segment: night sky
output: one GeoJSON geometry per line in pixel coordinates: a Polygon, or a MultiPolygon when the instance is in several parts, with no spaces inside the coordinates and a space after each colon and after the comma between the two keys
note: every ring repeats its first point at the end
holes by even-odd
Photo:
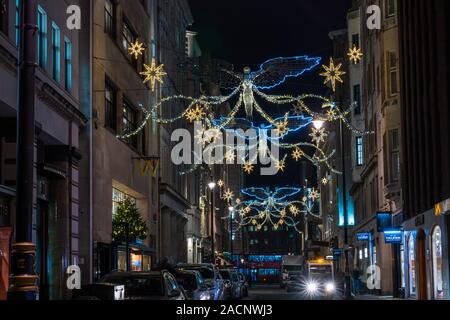
{"type": "MultiPolygon", "coordinates": [[[[352,0],[280,0],[276,1],[262,0],[188,0],[196,23],[191,28],[199,33],[199,41],[203,52],[208,52],[215,58],[223,59],[233,64],[236,70],[241,70],[245,66],[249,66],[254,70],[258,68],[261,63],[271,58],[301,55],[318,56],[327,61],[332,49],[332,43],[328,36],[329,32],[346,27],[346,14],[351,5],[352,0]]],[[[317,75],[318,69],[297,79],[291,80],[283,86],[278,88],[276,93],[308,93],[327,94],[328,89],[322,85],[323,79],[317,75]]],[[[288,170],[283,174],[279,174],[275,177],[259,177],[255,175],[248,179],[248,185],[257,185],[300,186],[302,182],[296,170],[295,162],[288,162],[288,170]]],[[[277,110],[281,114],[287,111],[277,110]]]]}

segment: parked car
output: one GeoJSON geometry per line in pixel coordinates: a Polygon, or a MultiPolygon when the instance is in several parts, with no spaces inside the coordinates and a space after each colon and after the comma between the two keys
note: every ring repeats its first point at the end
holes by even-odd
{"type": "Polygon", "coordinates": [[[121,285],[125,286],[125,300],[186,300],[186,297],[183,291],[172,274],[166,271],[155,271],[151,272],[117,272],[111,273],[103,277],[99,283],[103,283],[121,285]]]}
{"type": "Polygon", "coordinates": [[[221,275],[224,280],[225,290],[225,300],[237,300],[242,298],[242,287],[237,271],[230,269],[223,269],[219,271],[221,275]]]}
{"type": "Polygon", "coordinates": [[[239,278],[240,280],[242,292],[242,297],[248,297],[249,295],[249,286],[248,282],[246,278],[242,273],[238,273],[239,278]]]}
{"type": "Polygon", "coordinates": [[[200,273],[201,272],[195,271],[178,270],[174,275],[180,287],[182,287],[185,293],[188,300],[210,300],[211,296],[209,286],[205,282],[203,278],[200,273]]]}
{"type": "Polygon", "coordinates": [[[184,270],[198,271],[204,279],[205,283],[208,285],[210,292],[210,300],[224,300],[224,282],[218,268],[212,264],[178,264],[177,268],[184,270]]]}

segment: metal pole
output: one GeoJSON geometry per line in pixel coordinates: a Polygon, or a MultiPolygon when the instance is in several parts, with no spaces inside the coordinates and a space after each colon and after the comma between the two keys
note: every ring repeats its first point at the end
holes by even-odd
{"type": "Polygon", "coordinates": [[[210,189],[211,197],[210,201],[211,203],[211,251],[212,251],[211,255],[212,259],[212,263],[215,264],[215,219],[215,214],[214,195],[214,189],[210,189]]]}
{"type": "Polygon", "coordinates": [[[342,170],[342,177],[343,181],[342,186],[343,201],[344,219],[344,246],[345,268],[345,299],[352,299],[351,290],[351,284],[350,271],[348,251],[348,215],[347,208],[346,185],[346,176],[345,163],[345,159],[344,150],[345,152],[344,143],[345,139],[344,138],[344,132],[342,123],[342,119],[340,122],[341,150],[342,170]]]}
{"type": "Polygon", "coordinates": [[[233,211],[230,211],[230,255],[231,263],[233,260],[233,211]]]}
{"type": "Polygon", "coordinates": [[[17,124],[17,172],[15,242],[12,247],[11,275],[8,299],[15,300],[37,300],[39,289],[37,285],[38,277],[35,270],[36,256],[36,247],[32,240],[32,229],[34,182],[34,155],[35,133],[35,78],[37,37],[36,39],[37,25],[37,0],[22,0],[20,8],[20,41],[18,87],[17,124]]]}
{"type": "Polygon", "coordinates": [[[131,269],[130,257],[129,242],[129,223],[127,222],[125,226],[126,242],[126,249],[125,247],[126,255],[126,270],[128,273],[131,269]]]}

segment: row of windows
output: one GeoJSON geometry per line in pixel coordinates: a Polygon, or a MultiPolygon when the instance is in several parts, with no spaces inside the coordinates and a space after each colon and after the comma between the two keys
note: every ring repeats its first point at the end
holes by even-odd
{"type": "MultiPolygon", "coordinates": [[[[64,60],[64,83],[63,83],[65,90],[71,93],[72,91],[72,81],[73,71],[72,50],[73,50],[71,41],[65,36],[63,42],[63,48],[61,41],[61,33],[60,29],[56,23],[52,20],[51,25],[51,65],[52,77],[56,82],[61,83],[61,54],[63,54],[64,60]]],[[[48,56],[48,16],[44,9],[38,5],[37,20],[38,29],[37,38],[37,63],[43,70],[47,70],[48,56]]],[[[8,33],[8,1],[2,1],[0,8],[0,31],[6,34],[8,33]]],[[[19,12],[20,0],[15,0],[15,41],[17,46],[19,45],[20,37],[19,27],[20,21],[19,12]]]]}
{"type": "MultiPolygon", "coordinates": [[[[105,127],[116,133],[118,132],[118,90],[111,80],[106,79],[105,84],[105,127]]],[[[137,129],[138,117],[138,112],[126,98],[123,98],[121,104],[121,115],[122,133],[126,134],[134,131],[137,129]]],[[[127,143],[131,145],[133,148],[138,149],[138,137],[134,134],[132,137],[128,138],[127,143]]],[[[142,142],[141,153],[145,155],[146,149],[145,142],[145,129],[142,133],[142,142]]]]}

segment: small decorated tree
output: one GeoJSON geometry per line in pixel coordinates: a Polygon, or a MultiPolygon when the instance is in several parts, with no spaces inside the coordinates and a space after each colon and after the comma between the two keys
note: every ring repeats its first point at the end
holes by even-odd
{"type": "Polygon", "coordinates": [[[143,240],[147,238],[149,230],[145,222],[142,218],[137,207],[135,202],[131,198],[127,198],[119,204],[116,212],[113,216],[113,239],[117,241],[130,241],[130,239],[141,239],[143,240]],[[128,233],[129,238],[126,240],[126,230],[128,226],[128,233]]]}

